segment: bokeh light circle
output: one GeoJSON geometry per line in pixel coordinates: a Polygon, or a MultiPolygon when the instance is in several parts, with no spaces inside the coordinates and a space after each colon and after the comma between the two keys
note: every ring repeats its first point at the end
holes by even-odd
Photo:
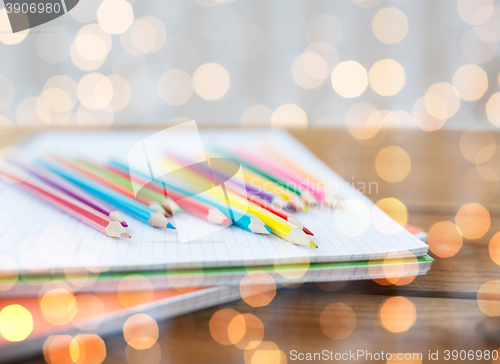
{"type": "Polygon", "coordinates": [[[335,91],[344,98],[352,98],[360,96],[364,92],[368,85],[368,77],[366,69],[362,65],[355,61],[351,60],[352,61],[345,61],[338,64],[334,69],[331,76],[332,85],[335,91]]]}

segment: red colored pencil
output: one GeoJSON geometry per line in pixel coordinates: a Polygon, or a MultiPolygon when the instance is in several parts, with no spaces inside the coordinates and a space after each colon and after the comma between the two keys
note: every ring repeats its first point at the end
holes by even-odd
{"type": "Polygon", "coordinates": [[[143,204],[150,207],[159,212],[163,214],[167,214],[166,210],[160,204],[158,201],[155,201],[141,194],[134,195],[133,191],[111,180],[100,175],[94,171],[89,168],[87,168],[80,164],[75,163],[71,161],[58,156],[53,156],[56,160],[71,168],[96,181],[130,198],[134,199],[143,204]]]}
{"type": "MultiPolygon", "coordinates": [[[[168,194],[184,210],[199,218],[214,224],[227,225],[231,224],[231,221],[218,209],[201,201],[181,195],[169,189],[168,194]]],[[[148,187],[158,193],[164,193],[164,188],[157,180],[152,183],[138,177],[134,177],[135,181],[140,184],[143,185],[147,184],[148,187]]],[[[108,164],[107,166],[103,167],[125,178],[130,179],[130,175],[122,170],[108,164]]]]}
{"type": "Polygon", "coordinates": [[[257,196],[251,195],[247,195],[246,198],[251,202],[265,209],[286,220],[300,228],[308,235],[315,235],[305,227],[303,225],[297,218],[288,212],[273,205],[262,199],[257,196]]]}
{"type": "Polygon", "coordinates": [[[110,237],[119,238],[130,238],[131,236],[121,224],[117,221],[112,220],[107,216],[79,201],[53,188],[48,185],[29,176],[25,176],[17,171],[5,164],[0,165],[0,174],[16,181],[20,185],[42,199],[55,206],[68,214],[81,221],[102,233],[110,237]]]}

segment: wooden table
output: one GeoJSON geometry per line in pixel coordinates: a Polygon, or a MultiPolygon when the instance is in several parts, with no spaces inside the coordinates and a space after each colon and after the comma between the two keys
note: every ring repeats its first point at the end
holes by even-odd
{"type": "MultiPolygon", "coordinates": [[[[491,227],[484,237],[474,240],[465,239],[463,247],[455,257],[444,259],[437,258],[428,274],[416,278],[411,284],[404,286],[383,286],[373,281],[353,282],[334,292],[328,292],[315,284],[305,284],[299,287],[280,289],[271,303],[263,308],[252,308],[242,301],[211,308],[160,323],[159,346],[137,353],[127,345],[121,335],[106,339],[107,357],[105,362],[114,363],[126,362],[126,350],[129,364],[156,362],[155,358],[161,350],[161,363],[245,363],[244,351],[232,345],[221,345],[212,338],[209,329],[209,322],[213,314],[223,308],[231,308],[243,313],[251,313],[260,318],[265,325],[264,341],[270,341],[277,345],[289,363],[295,362],[289,354],[293,349],[303,353],[329,351],[340,353],[365,349],[372,353],[423,353],[423,362],[443,362],[444,350],[492,350],[500,348],[500,318],[489,317],[480,311],[476,297],[478,290],[484,282],[500,278],[500,269],[491,259],[488,252],[488,244],[491,238],[500,228],[500,202],[498,182],[477,181],[471,184],[470,171],[476,167],[461,156],[460,139],[463,133],[459,131],[439,131],[428,133],[412,130],[383,130],[371,141],[357,141],[343,129],[313,129],[291,132],[334,169],[349,181],[379,182],[379,191],[368,196],[374,201],[387,197],[396,197],[408,206],[410,223],[428,229],[435,223],[441,221],[453,221],[459,206],[473,201],[464,189],[464,178],[468,178],[467,187],[477,190],[478,201],[491,213],[491,227]],[[378,311],[384,301],[393,296],[403,296],[412,301],[416,309],[416,320],[409,330],[401,333],[391,333],[380,324],[378,311]],[[375,167],[375,158],[382,148],[394,145],[402,147],[411,156],[411,171],[403,182],[387,183],[378,176],[375,167]],[[320,325],[320,316],[325,307],[336,302],[345,303],[355,312],[356,327],[347,338],[335,340],[324,334],[320,325]],[[439,352],[439,361],[428,361],[428,352],[439,352]]],[[[274,363],[276,359],[270,351],[266,357],[269,363],[274,363]]],[[[499,157],[497,151],[491,163],[499,157]]],[[[247,363],[253,363],[247,353],[247,363]]],[[[41,358],[30,362],[45,362],[41,358]]],[[[497,132],[497,144],[500,136],[497,132]]]]}

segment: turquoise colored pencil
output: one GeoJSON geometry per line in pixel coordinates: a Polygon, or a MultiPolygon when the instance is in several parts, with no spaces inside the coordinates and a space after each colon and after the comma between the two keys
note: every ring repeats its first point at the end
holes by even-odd
{"type": "Polygon", "coordinates": [[[40,164],[54,173],[72,182],[76,185],[113,206],[126,212],[138,219],[151,225],[158,228],[164,228],[175,229],[175,227],[160,213],[155,210],[136,201],[122,194],[111,189],[67,168],[51,162],[40,160],[39,163],[40,164]]]}
{"type": "MultiPolygon", "coordinates": [[[[165,184],[165,187],[182,195],[187,196],[217,208],[232,221],[233,224],[243,229],[254,233],[267,234],[271,234],[271,229],[264,224],[259,218],[249,213],[243,211],[234,207],[219,203],[211,199],[205,198],[198,195],[194,195],[183,189],[169,184],[165,184]]],[[[111,165],[122,170],[127,173],[129,173],[129,167],[125,164],[114,160],[111,161],[111,165]]],[[[135,170],[132,170],[133,173],[150,181],[151,177],[135,170]]],[[[163,183],[157,180],[153,180],[154,182],[163,186],[163,183]]]]}

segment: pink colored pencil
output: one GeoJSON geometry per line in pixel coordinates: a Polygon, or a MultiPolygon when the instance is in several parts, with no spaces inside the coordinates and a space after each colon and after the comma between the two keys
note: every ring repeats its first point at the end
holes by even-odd
{"type": "MultiPolygon", "coordinates": [[[[184,196],[169,189],[168,192],[168,196],[172,197],[175,202],[183,209],[195,216],[211,223],[222,225],[230,225],[231,221],[218,209],[203,202],[195,199],[184,196]]],[[[151,182],[141,178],[134,176],[134,181],[142,185],[146,185],[151,189],[159,193],[164,194],[164,190],[163,185],[156,181],[151,182]]],[[[125,178],[130,179],[130,175],[122,170],[111,165],[109,165],[102,167],[108,169],[116,173],[125,178]]]]}
{"type": "Polygon", "coordinates": [[[23,174],[17,172],[11,167],[2,163],[0,167],[0,174],[8,178],[13,180],[26,189],[35,195],[56,207],[100,232],[110,237],[119,238],[130,238],[131,236],[119,222],[111,220],[109,217],[81,202],[44,183],[29,176],[23,176],[23,174]]]}
{"type": "Polygon", "coordinates": [[[23,169],[31,173],[40,180],[54,188],[70,196],[107,216],[112,220],[118,221],[125,227],[129,226],[124,220],[120,212],[108,206],[79,188],[48,170],[39,166],[34,166],[24,162],[17,158],[12,161],[14,163],[23,169]]]}
{"type": "Polygon", "coordinates": [[[263,158],[240,148],[236,150],[234,154],[243,158],[256,165],[273,173],[277,175],[281,178],[287,181],[292,182],[296,184],[301,187],[305,188],[311,192],[314,196],[320,200],[324,199],[324,193],[313,188],[307,185],[306,181],[301,181],[299,177],[285,170],[278,165],[267,160],[263,158]]]}

